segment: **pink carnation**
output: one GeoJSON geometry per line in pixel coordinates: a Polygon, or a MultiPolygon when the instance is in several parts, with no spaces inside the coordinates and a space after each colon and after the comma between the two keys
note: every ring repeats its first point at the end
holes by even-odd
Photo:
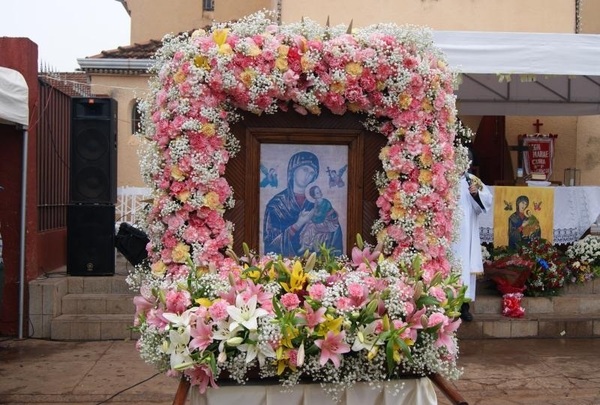
{"type": "Polygon", "coordinates": [[[281,302],[288,311],[290,311],[298,307],[300,303],[300,301],[298,297],[295,293],[285,293],[281,298],[281,302]]]}

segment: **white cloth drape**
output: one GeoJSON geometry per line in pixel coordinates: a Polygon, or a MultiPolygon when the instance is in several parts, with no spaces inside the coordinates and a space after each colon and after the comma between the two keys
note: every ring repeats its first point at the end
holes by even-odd
{"type": "MultiPolygon", "coordinates": [[[[192,405],[217,405],[228,404],[251,405],[332,405],[336,404],[319,384],[300,384],[290,388],[284,388],[279,385],[249,385],[223,386],[217,389],[209,388],[205,394],[200,394],[198,390],[192,387],[190,395],[192,405]]],[[[436,393],[433,385],[429,378],[414,379],[398,380],[380,383],[380,387],[372,386],[367,383],[357,383],[351,388],[345,389],[339,405],[437,405],[436,393]]]]}
{"type": "Polygon", "coordinates": [[[467,286],[466,297],[475,300],[475,290],[476,274],[483,272],[483,263],[479,230],[479,216],[485,212],[491,212],[493,196],[488,187],[482,184],[479,193],[479,199],[483,207],[471,196],[466,178],[463,176],[460,181],[459,186],[459,198],[457,210],[461,216],[459,227],[458,239],[454,243],[452,248],[456,257],[460,262],[462,269],[462,278],[463,284],[467,286]]]}

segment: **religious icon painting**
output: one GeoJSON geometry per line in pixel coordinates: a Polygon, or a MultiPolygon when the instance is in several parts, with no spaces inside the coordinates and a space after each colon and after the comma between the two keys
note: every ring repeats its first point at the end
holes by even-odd
{"type": "Polygon", "coordinates": [[[306,251],[317,251],[324,245],[331,250],[333,255],[340,255],[346,251],[346,238],[348,218],[348,183],[347,174],[349,145],[261,143],[260,148],[259,205],[259,254],[274,253],[289,257],[302,255],[306,251]]]}
{"type": "Polygon", "coordinates": [[[537,187],[507,187],[495,186],[494,191],[494,246],[507,246],[515,250],[521,244],[530,242],[531,240],[541,238],[553,243],[554,192],[553,188],[537,187]]]}

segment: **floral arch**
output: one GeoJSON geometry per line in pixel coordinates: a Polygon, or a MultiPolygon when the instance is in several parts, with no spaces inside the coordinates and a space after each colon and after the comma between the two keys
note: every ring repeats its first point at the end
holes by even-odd
{"type": "Polygon", "coordinates": [[[281,26],[273,24],[267,13],[258,13],[234,23],[216,24],[207,32],[200,30],[190,35],[167,37],[156,56],[150,96],[141,102],[146,145],[142,155],[142,174],[155,193],[144,223],[150,237],[148,263],[138,266],[128,281],[142,293],[136,299],[136,325],[140,331],[139,349],[143,358],[167,373],[184,375],[203,390],[224,370],[237,370],[237,378],[252,365],[295,382],[303,373],[325,381],[347,383],[348,370],[375,357],[382,367],[370,366],[368,379],[380,380],[404,371],[420,373],[437,372],[456,376],[455,316],[464,296],[449,257],[458,173],[465,160],[453,144],[456,133],[454,75],[433,45],[429,30],[381,24],[346,33],[346,27],[323,27],[309,20],[281,26]],[[380,245],[355,249],[351,258],[333,259],[344,293],[331,299],[329,308],[318,299],[320,289],[329,287],[314,255],[302,258],[260,257],[246,251],[243,258],[225,252],[232,243],[232,225],[223,218],[224,211],[233,206],[232,191],[224,176],[228,160],[240,150],[229,126],[240,118],[239,109],[262,115],[294,109],[301,114],[319,114],[323,108],[340,115],[348,111],[364,113],[366,129],[383,134],[388,142],[379,154],[384,171],[377,176],[379,219],[372,228],[380,245]],[[366,351],[361,361],[322,349],[328,344],[366,351]],[[360,293],[354,273],[385,281],[386,292],[362,285],[360,293]],[[356,310],[367,317],[347,330],[336,320],[350,317],[356,310]],[[370,345],[362,344],[367,328],[375,328],[386,335],[370,345]],[[337,372],[318,376],[316,363],[337,372]],[[313,312],[321,314],[317,325],[308,320],[313,312]],[[283,318],[303,320],[286,324],[283,318]],[[386,350],[373,350],[385,343],[386,350]]]}

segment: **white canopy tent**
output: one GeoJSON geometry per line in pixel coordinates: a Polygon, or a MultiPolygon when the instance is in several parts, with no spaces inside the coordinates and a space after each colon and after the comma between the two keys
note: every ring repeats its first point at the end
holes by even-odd
{"type": "Polygon", "coordinates": [[[9,123],[16,123],[24,126],[28,125],[29,114],[28,103],[28,86],[23,76],[18,71],[0,66],[0,120],[9,123]]]}
{"type": "Polygon", "coordinates": [[[28,86],[24,78],[21,73],[15,70],[3,67],[0,67],[0,123],[12,123],[21,125],[23,129],[22,174],[21,207],[20,238],[19,273],[19,324],[18,337],[23,338],[24,314],[24,295],[25,273],[25,259],[26,207],[28,134],[29,113],[28,86]]]}
{"type": "Polygon", "coordinates": [[[445,55],[450,66],[461,74],[461,82],[456,93],[459,113],[463,115],[546,115],[563,116],[600,115],[600,35],[546,33],[488,32],[445,31],[434,31],[434,43],[445,55]]]}

